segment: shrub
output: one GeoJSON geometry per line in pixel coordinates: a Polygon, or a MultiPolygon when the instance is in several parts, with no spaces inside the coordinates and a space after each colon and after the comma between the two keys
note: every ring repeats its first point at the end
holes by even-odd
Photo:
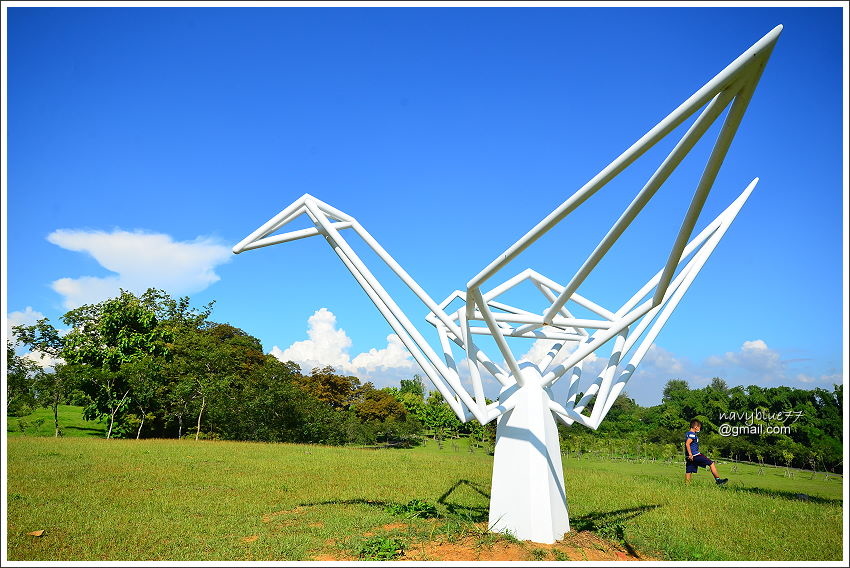
{"type": "Polygon", "coordinates": [[[435,505],[427,501],[415,499],[405,504],[393,504],[387,507],[388,512],[394,515],[404,515],[410,518],[438,518],[439,514],[435,505]]]}
{"type": "Polygon", "coordinates": [[[368,560],[392,560],[404,555],[404,543],[398,539],[379,536],[375,536],[363,542],[358,552],[361,559],[368,560]]]}

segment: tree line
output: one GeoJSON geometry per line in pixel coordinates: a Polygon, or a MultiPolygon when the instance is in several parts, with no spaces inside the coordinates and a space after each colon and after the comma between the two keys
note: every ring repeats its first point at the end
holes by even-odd
{"type": "Polygon", "coordinates": [[[317,367],[304,374],[296,362],[283,362],[263,352],[260,340],[233,325],[210,321],[213,303],[195,308],[188,297],[175,299],[162,290],[150,289],[138,296],[124,290],[115,298],[69,310],[60,319],[70,330],[64,334],[46,318],[13,328],[15,343],[7,342],[7,413],[12,416],[27,416],[36,406],[53,409],[55,436],[61,435],[58,408],[62,403],[84,407],[84,419],[103,421],[107,438],[182,438],[330,444],[415,443],[426,433],[436,438],[470,434],[483,440],[491,431],[477,424],[461,424],[437,391],[428,393],[420,376],[400,381],[400,386],[380,389],[353,376],[338,374],[331,366],[317,367]],[[44,369],[29,357],[15,355],[17,345],[56,363],[44,369]]]}
{"type": "Polygon", "coordinates": [[[808,390],[789,387],[728,386],[724,379],[716,377],[704,388],[691,388],[686,381],[679,379],[668,380],[663,390],[661,404],[649,407],[640,406],[625,393],[620,395],[596,432],[569,428],[563,432],[562,443],[567,451],[590,451],[618,455],[646,455],[650,457],[682,459],[684,435],[693,419],[701,420],[700,446],[708,455],[739,460],[838,472],[843,469],[843,385],[837,384],[830,390],[819,388],[808,390]]]}
{"type": "MultiPolygon", "coordinates": [[[[29,358],[16,355],[14,343],[7,343],[7,413],[23,417],[35,407],[53,408],[55,435],[61,435],[57,409],[61,403],[83,406],[85,419],[104,421],[107,438],[183,438],[334,444],[389,442],[414,445],[426,433],[437,438],[468,436],[482,444],[495,442],[495,424],[461,423],[437,391],[428,392],[418,374],[397,386],[380,389],[326,366],[303,373],[297,363],[280,361],[264,352],[260,340],[237,327],[211,321],[213,303],[195,308],[188,297],[173,298],[162,290],[150,289],[138,296],[123,290],[117,297],[68,311],[60,319],[70,331],[62,333],[47,319],[13,328],[16,343],[57,363],[45,370],[29,358]]],[[[701,446],[715,455],[746,460],[840,469],[842,456],[842,385],[806,390],[787,387],[729,386],[718,377],[709,386],[693,390],[684,380],[672,379],[665,385],[661,405],[642,407],[623,392],[597,431],[561,427],[564,450],[615,453],[651,452],[655,457],[681,456],[683,436],[693,417],[702,420],[701,446]],[[785,432],[720,435],[722,423],[744,425],[751,414],[756,425],[789,425],[785,432]]]]}

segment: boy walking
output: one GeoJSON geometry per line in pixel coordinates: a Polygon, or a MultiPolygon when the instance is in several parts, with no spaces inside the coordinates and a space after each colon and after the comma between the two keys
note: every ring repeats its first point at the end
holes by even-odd
{"type": "Polygon", "coordinates": [[[700,432],[702,424],[698,419],[692,420],[690,429],[685,435],[685,475],[686,483],[690,484],[692,473],[696,473],[699,467],[708,467],[715,479],[717,485],[724,485],[728,480],[727,478],[720,478],[715,465],[713,461],[699,451],[699,439],[697,434],[700,432]]]}

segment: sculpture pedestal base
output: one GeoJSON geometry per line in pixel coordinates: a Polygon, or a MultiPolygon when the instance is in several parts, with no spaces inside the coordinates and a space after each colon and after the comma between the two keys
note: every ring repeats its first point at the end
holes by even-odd
{"type": "Polygon", "coordinates": [[[489,526],[492,531],[509,533],[519,539],[542,543],[553,543],[562,538],[569,529],[559,438],[554,416],[548,406],[550,395],[533,380],[511,396],[518,397],[516,406],[498,419],[489,515],[489,526]]]}

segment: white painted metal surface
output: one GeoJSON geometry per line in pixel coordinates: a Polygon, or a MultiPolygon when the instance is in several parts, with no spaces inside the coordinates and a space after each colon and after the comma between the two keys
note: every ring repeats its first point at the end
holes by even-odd
{"type": "Polygon", "coordinates": [[[570,529],[556,419],[597,429],[677,305],[753,191],[758,180],[754,179],[733,203],[694,237],[693,232],[707,197],[782,27],[777,26],[707,83],[468,282],[465,291],[457,290],[441,303],[434,301],[355,219],[306,193],[232,248],[234,253],[322,234],[437,389],[463,422],[473,418],[485,423],[498,419],[490,509],[491,530],[510,532],[520,539],[544,543],[556,542],[570,529]],[[581,285],[697,142],[728,106],[729,110],[666,261],[656,274],[620,308],[604,307],[577,292],[581,285]],[[529,268],[485,292],[481,288],[513,259],[703,106],[701,113],[576,273],[563,285],[529,268]],[[348,230],[358,235],[431,311],[425,319],[436,328],[441,354],[431,347],[340,233],[348,230]],[[535,286],[550,305],[540,314],[498,300],[505,292],[528,281],[535,286]],[[550,339],[554,345],[539,361],[518,361],[506,338],[550,339]],[[583,361],[606,344],[612,347],[606,366],[577,401],[583,361]],[[484,397],[482,371],[492,376],[502,386],[498,399],[488,404],[484,397]],[[462,384],[452,345],[466,353],[471,392],[462,384]],[[494,360],[472,339],[477,335],[492,336],[499,352],[494,360]],[[551,386],[567,374],[568,394],[564,402],[552,400],[551,386]],[[306,214],[315,228],[280,232],[288,223],[306,214]],[[597,315],[596,319],[574,317],[570,307],[575,304],[597,315]],[[456,311],[445,311],[456,300],[464,304],[456,311]],[[592,412],[584,411],[593,402],[592,412]]]}

